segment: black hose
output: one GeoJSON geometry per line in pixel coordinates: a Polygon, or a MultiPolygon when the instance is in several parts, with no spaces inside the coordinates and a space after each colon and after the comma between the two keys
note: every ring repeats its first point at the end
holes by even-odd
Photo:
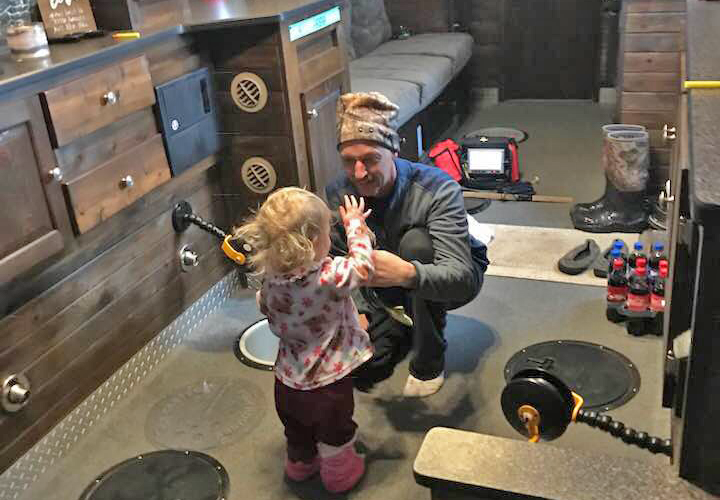
{"type": "Polygon", "coordinates": [[[581,410],[578,413],[576,421],[586,423],[592,427],[596,427],[620,439],[627,444],[632,444],[656,454],[661,453],[671,457],[672,455],[672,445],[670,439],[663,439],[649,435],[645,432],[640,432],[626,426],[621,422],[615,421],[608,415],[594,411],[581,410]]]}
{"type": "Polygon", "coordinates": [[[221,229],[215,225],[206,221],[200,217],[194,214],[187,214],[183,217],[187,220],[193,223],[205,231],[214,235],[223,241],[226,238],[227,234],[221,229]]]}

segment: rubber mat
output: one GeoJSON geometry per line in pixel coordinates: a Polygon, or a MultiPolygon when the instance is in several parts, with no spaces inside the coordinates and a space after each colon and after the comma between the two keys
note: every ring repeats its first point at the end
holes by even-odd
{"type": "Polygon", "coordinates": [[[487,252],[491,263],[486,274],[490,276],[496,276],[605,287],[606,279],[595,277],[591,268],[580,274],[573,276],[562,273],[557,266],[558,260],[569,251],[581,244],[588,238],[595,240],[603,252],[617,238],[622,238],[630,247],[637,239],[638,235],[630,234],[592,234],[572,229],[549,228],[493,224],[482,225],[494,229],[494,239],[487,252]]]}

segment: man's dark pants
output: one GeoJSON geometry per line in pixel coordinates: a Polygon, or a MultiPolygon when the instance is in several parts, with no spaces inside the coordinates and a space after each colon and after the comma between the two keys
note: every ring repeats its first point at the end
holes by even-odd
{"type": "MultiPolygon", "coordinates": [[[[415,347],[415,353],[410,363],[410,374],[421,380],[430,380],[440,375],[444,369],[444,355],[447,345],[444,335],[447,311],[459,307],[459,304],[442,303],[429,301],[420,298],[411,290],[399,288],[388,288],[384,289],[363,289],[360,297],[355,296],[359,313],[367,315],[369,323],[368,331],[375,349],[374,357],[353,373],[356,388],[360,390],[369,390],[375,384],[390,377],[395,367],[415,347]],[[413,320],[413,328],[408,327],[393,319],[383,307],[403,306],[406,312],[413,320]]],[[[408,231],[401,240],[397,254],[406,261],[417,261],[423,263],[432,263],[434,256],[432,240],[427,231],[421,228],[415,228],[408,231]]]]}

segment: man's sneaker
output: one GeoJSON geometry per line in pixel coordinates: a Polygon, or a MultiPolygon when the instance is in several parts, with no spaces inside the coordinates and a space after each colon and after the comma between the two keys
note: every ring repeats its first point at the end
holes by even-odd
{"type": "Polygon", "coordinates": [[[404,397],[426,397],[438,392],[444,383],[445,379],[444,372],[437,377],[429,380],[420,380],[409,374],[403,393],[404,397]]]}

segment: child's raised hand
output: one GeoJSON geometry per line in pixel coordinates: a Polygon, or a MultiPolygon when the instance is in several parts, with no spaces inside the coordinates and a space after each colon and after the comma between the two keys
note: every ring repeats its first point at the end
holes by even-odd
{"type": "Polygon", "coordinates": [[[371,209],[364,211],[365,205],[364,198],[360,197],[358,202],[354,195],[344,195],[344,206],[339,206],[339,211],[344,225],[347,226],[352,218],[360,218],[363,223],[368,216],[369,216],[372,211],[371,209]]]}

